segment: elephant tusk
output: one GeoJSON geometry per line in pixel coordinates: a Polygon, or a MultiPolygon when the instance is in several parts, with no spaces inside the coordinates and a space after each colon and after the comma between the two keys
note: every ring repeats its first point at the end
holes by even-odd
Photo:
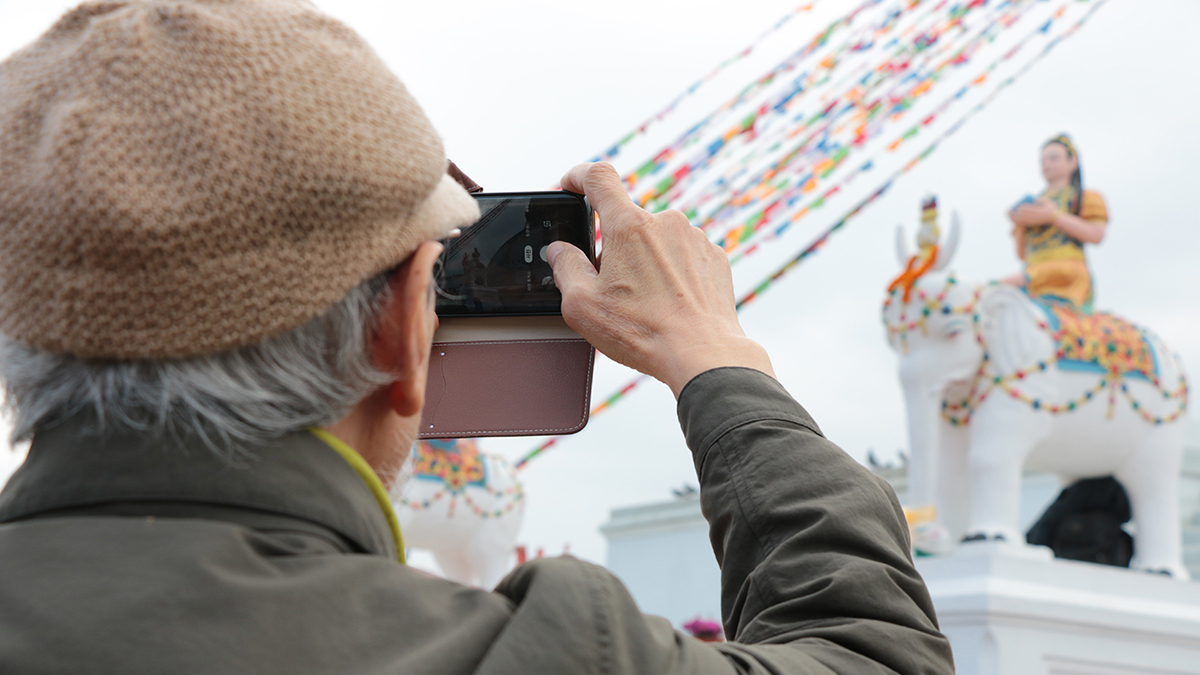
{"type": "Polygon", "coordinates": [[[902,225],[897,225],[895,240],[895,249],[899,264],[902,268],[907,265],[910,257],[904,237],[904,229],[902,225]]]}
{"type": "Polygon", "coordinates": [[[957,211],[952,213],[950,228],[944,243],[940,250],[933,268],[934,271],[941,271],[947,266],[955,254],[959,241],[961,225],[957,211]]]}

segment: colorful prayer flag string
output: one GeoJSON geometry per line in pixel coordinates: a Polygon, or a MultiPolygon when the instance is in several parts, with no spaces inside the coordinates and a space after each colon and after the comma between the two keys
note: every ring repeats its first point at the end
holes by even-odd
{"type": "Polygon", "coordinates": [[[756,38],[746,47],[723,61],[714,69],[688,87],[667,105],[624,136],[606,151],[590,161],[609,161],[619,155],[623,148],[636,138],[645,134],[650,127],[666,118],[685,100],[690,97],[730,67],[750,56],[760,44],[777,33],[799,14],[813,10],[815,1],[797,7],[789,12],[756,38]]]}
{"type": "MultiPolygon", "coordinates": [[[[599,414],[629,393],[649,376],[641,374],[635,378],[593,408],[590,414],[594,416],[599,414]]],[[[563,437],[557,436],[550,438],[532,450],[513,465],[515,469],[520,470],[529,461],[554,445],[563,437]]]]}
{"type": "MultiPolygon", "coordinates": [[[[1018,13],[989,17],[985,27],[966,46],[947,42],[945,53],[930,56],[938,65],[925,75],[918,69],[910,72],[909,77],[916,76],[920,83],[899,99],[890,95],[895,104],[888,108],[880,104],[882,98],[855,113],[859,118],[869,120],[884,112],[882,121],[859,124],[854,138],[843,142],[831,139],[829,127],[839,124],[843,132],[856,121],[838,123],[840,118],[854,111],[853,106],[845,106],[816,131],[822,138],[825,151],[819,145],[806,166],[804,162],[789,166],[812,139],[813,133],[781,160],[770,166],[749,182],[749,188],[735,190],[699,224],[707,230],[742,207],[765,201],[766,205],[749,216],[742,225],[729,228],[715,239],[731,254],[744,245],[758,232],[782,219],[785,223],[761,241],[752,243],[745,253],[734,257],[735,263],[787,229],[790,224],[821,207],[859,174],[873,167],[873,159],[864,162],[833,186],[816,193],[818,182],[828,177],[866,142],[880,135],[893,123],[900,121],[912,106],[917,97],[927,96],[946,69],[967,63],[966,53],[976,50],[981,40],[993,38],[996,26],[1011,26],[1016,22],[1003,19],[1021,16],[1037,3],[1026,2],[1015,6],[1018,13]],[[796,211],[796,204],[811,193],[813,200],[796,211]],[[788,178],[788,172],[799,178],[788,178]]],[[[918,125],[900,135],[888,148],[894,151],[903,142],[916,136],[920,128],[929,126],[951,105],[964,97],[969,87],[962,87],[922,120],[918,125]]],[[[864,92],[856,88],[840,98],[863,98],[864,92]]],[[[1016,52],[1009,52],[988,67],[989,72],[1016,52]]],[[[697,213],[685,205],[680,207],[692,217],[697,213]]],[[[722,178],[713,183],[720,187],[722,178]]],[[[1030,35],[1039,35],[1041,30],[1036,30],[1030,35]]],[[[1059,16],[1066,6],[1059,8],[1059,16]]]]}
{"type": "MultiPolygon", "coordinates": [[[[726,59],[706,75],[688,87],[666,106],[629,132],[607,150],[596,157],[591,161],[609,161],[618,156],[629,143],[646,133],[653,124],[666,118],[686,99],[690,97],[728,68],[750,56],[762,43],[777,33],[798,15],[812,10],[816,1],[798,6],[779,20],[743,49],[726,59]]],[[[800,50],[792,55],[775,71],[760,78],[740,92],[738,96],[719,108],[718,112],[729,109],[746,96],[773,80],[784,68],[784,64],[795,64],[826,43],[838,29],[848,25],[855,15],[868,8],[878,4],[883,0],[868,0],[849,14],[836,21],[815,37],[800,50]]],[[[696,126],[706,124],[708,118],[696,126]]]]}
{"type": "MultiPolygon", "coordinates": [[[[992,93],[951,126],[932,143],[892,175],[893,179],[911,170],[935,151],[941,142],[961,128],[965,121],[994,101],[999,92],[1016,81],[1063,39],[1073,33],[1107,0],[1102,0],[1062,35],[1051,40],[1041,52],[1010,77],[1005,79],[992,93]]],[[[731,255],[731,264],[736,264],[746,257],[758,251],[762,245],[778,238],[797,221],[823,205],[825,199],[838,191],[861,173],[870,169],[874,160],[870,161],[847,175],[842,181],[825,192],[821,198],[802,208],[765,236],[753,242],[743,250],[739,250],[747,237],[725,248],[731,255]]],[[[937,110],[918,126],[908,130],[887,147],[889,151],[895,151],[903,143],[917,135],[921,127],[927,126],[931,118],[944,112],[950,105],[963,97],[967,90],[965,86],[940,105],[937,110]]],[[[1044,33],[1044,23],[1020,41],[1018,45],[988,66],[985,73],[992,73],[999,64],[1011,59],[1032,36],[1044,33]]],[[[1060,7],[1054,18],[1062,17],[1064,7],[1060,7]]],[[[755,233],[768,223],[763,223],[754,227],[755,233]]],[[[974,82],[983,83],[986,79],[978,79],[974,82]]],[[[877,198],[881,194],[874,194],[871,198],[877,198]]]]}
{"type": "MultiPolygon", "coordinates": [[[[892,174],[878,187],[855,205],[840,219],[821,232],[817,237],[738,300],[736,306],[739,311],[763,295],[776,283],[806,260],[821,250],[833,235],[845,227],[847,223],[889,190],[897,178],[910,171],[934,152],[942,142],[962,128],[966,122],[996,100],[1000,93],[1026,74],[1061,42],[1077,32],[1109,0],[1096,0],[1086,13],[1062,33],[1050,39],[1040,52],[997,86],[989,95],[970,109],[939,135],[924,149],[892,174]]],[[[647,379],[647,375],[639,375],[607,398],[592,410],[592,416],[608,409],[627,396],[640,384],[647,379]]],[[[514,465],[521,469],[532,459],[558,443],[560,436],[547,440],[529,452],[514,465]]],[[[1011,59],[1027,41],[1028,37],[1015,48],[1008,50],[999,61],[1011,59]]],[[[997,65],[993,63],[983,75],[973,80],[974,84],[984,83],[997,65]]],[[[870,170],[874,160],[867,160],[854,174],[870,170]]],[[[1037,32],[1044,35],[1050,30],[1045,24],[1040,24],[1037,32]]],[[[916,133],[906,132],[907,138],[901,137],[901,141],[914,137],[916,133]]],[[[1005,24],[1006,28],[1016,23],[1015,18],[1005,24]]],[[[1055,13],[1055,20],[1063,15],[1061,9],[1055,13]]],[[[986,3],[972,1],[971,6],[978,6],[986,3]]],[[[748,252],[736,257],[734,261],[753,251],[752,247],[748,252]]],[[[785,226],[800,216],[792,216],[785,226]]],[[[962,11],[957,4],[951,11],[962,11]]],[[[956,94],[952,100],[960,99],[962,94],[956,94]]],[[[826,192],[823,198],[832,196],[831,192],[826,192]]],[[[1019,4],[1007,1],[1001,5],[1019,4]]],[[[817,208],[811,204],[808,209],[817,208]]]]}
{"type": "MultiPolygon", "coordinates": [[[[864,26],[809,68],[790,81],[784,81],[782,75],[799,69],[808,59],[820,56],[836,31],[850,26],[855,17],[880,3],[876,0],[859,6],[849,15],[835,22],[801,49],[743,90],[648,161],[626,176],[627,186],[631,188],[660,173],[686,149],[695,146],[700,148],[698,153],[652,185],[648,191],[635,198],[653,211],[677,202],[671,192],[696,180],[697,175],[735,145],[738,137],[748,134],[755,137],[756,145],[763,145],[767,139],[762,136],[762,127],[771,121],[790,112],[814,90],[827,83],[848,55],[866,51],[890,32],[898,31],[913,9],[930,3],[919,0],[903,3],[901,8],[887,11],[882,19],[864,26]],[[784,89],[743,113],[738,108],[753,101],[754,97],[778,82],[783,82],[784,89]],[[708,129],[730,115],[734,118],[719,133],[707,140],[701,140],[708,129]]],[[[903,43],[894,37],[883,50],[892,50],[880,66],[869,69],[884,72],[882,80],[868,71],[865,77],[876,79],[873,87],[897,77],[907,77],[911,59],[931,46],[934,40],[925,41],[918,45],[903,43]]],[[[851,97],[839,94],[833,97],[834,102],[812,112],[801,111],[790,123],[800,123],[796,133],[828,119],[835,109],[844,114],[836,103],[851,97]]],[[[918,25],[947,3],[941,2],[924,14],[911,20],[918,25]]],[[[986,3],[972,1],[965,10],[953,12],[959,23],[964,13],[986,3]]],[[[917,34],[940,33],[944,27],[935,30],[922,28],[917,34]]],[[[721,190],[726,186],[719,180],[715,186],[721,190]]],[[[884,108],[877,106],[876,113],[884,108]]]]}
{"type": "Polygon", "coordinates": [[[827,242],[829,237],[844,227],[846,223],[887,191],[900,176],[912,170],[917,164],[930,156],[942,142],[962,128],[969,119],[984,109],[997,98],[1000,92],[1013,84],[1064,39],[1072,34],[1109,0],[1098,0],[1087,13],[1073,26],[1051,42],[1033,59],[1004,81],[986,98],[971,109],[940,135],[920,153],[893,174],[878,188],[852,208],[846,215],[823,232],[805,248],[775,271],[738,302],[739,309],[756,298],[805,259],[815,253],[827,242]]]}

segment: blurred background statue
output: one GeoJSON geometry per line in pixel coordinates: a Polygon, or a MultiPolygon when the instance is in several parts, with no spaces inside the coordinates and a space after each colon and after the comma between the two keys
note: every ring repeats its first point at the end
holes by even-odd
{"type": "Polygon", "coordinates": [[[409,459],[411,474],[395,507],[407,547],[432,551],[446,578],[491,590],[509,570],[517,536],[524,514],[524,495],[522,486],[512,465],[501,455],[480,452],[474,440],[433,440],[418,442],[409,459]]]}

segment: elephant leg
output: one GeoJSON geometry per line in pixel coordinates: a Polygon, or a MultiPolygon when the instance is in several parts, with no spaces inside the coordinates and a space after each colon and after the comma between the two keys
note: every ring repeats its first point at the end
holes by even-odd
{"type": "Polygon", "coordinates": [[[971,490],[971,481],[966,478],[971,475],[968,428],[942,422],[940,437],[940,460],[936,506],[938,510],[938,520],[946,529],[952,541],[958,541],[967,531],[971,524],[972,497],[971,490]]]}
{"type": "Polygon", "coordinates": [[[479,573],[479,586],[491,590],[510,570],[515,547],[516,536],[523,516],[523,509],[519,507],[501,517],[484,520],[466,549],[479,573]]]}
{"type": "Polygon", "coordinates": [[[476,585],[479,581],[479,570],[472,555],[463,551],[436,550],[434,554],[438,564],[447,579],[465,585],[476,585]]]}
{"type": "Polygon", "coordinates": [[[1174,438],[1168,433],[1150,434],[1137,451],[1113,475],[1124,487],[1130,500],[1135,531],[1133,568],[1154,572],[1169,572],[1175,579],[1188,580],[1189,575],[1182,562],[1181,539],[1181,526],[1179,510],[1179,486],[1182,455],[1182,440],[1174,438]]]}
{"type": "Polygon", "coordinates": [[[1006,400],[988,402],[994,404],[988,414],[979,414],[972,420],[970,459],[973,508],[972,518],[966,539],[974,541],[983,539],[1000,540],[1015,544],[1024,544],[1024,537],[1019,528],[1019,515],[1022,472],[1026,457],[1050,430],[1048,422],[1035,416],[1032,409],[1022,404],[1006,400]]]}
{"type": "Polygon", "coordinates": [[[475,552],[477,563],[476,567],[479,571],[479,587],[491,591],[510,570],[510,557],[513,551],[511,547],[491,547],[475,552]]]}

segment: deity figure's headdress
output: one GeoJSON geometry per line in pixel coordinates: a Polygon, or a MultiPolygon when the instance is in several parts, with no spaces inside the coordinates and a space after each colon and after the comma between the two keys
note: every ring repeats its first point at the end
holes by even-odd
{"type": "Polygon", "coordinates": [[[1044,142],[1043,147],[1052,144],[1058,144],[1063,146],[1066,150],[1069,157],[1074,157],[1077,161],[1076,168],[1071,177],[1071,184],[1074,189],[1075,193],[1071,200],[1071,210],[1073,214],[1079,215],[1081,207],[1083,190],[1081,168],[1081,161],[1077,150],[1072,140],[1068,134],[1061,133],[1044,142]]]}
{"type": "Polygon", "coordinates": [[[928,253],[932,247],[936,247],[940,239],[940,230],[938,223],[937,200],[936,196],[929,196],[922,202],[921,225],[918,231],[917,240],[921,253],[928,253]]]}
{"type": "Polygon", "coordinates": [[[949,261],[957,245],[958,228],[957,215],[953,220],[944,248],[940,246],[941,235],[937,220],[937,196],[929,196],[922,203],[921,224],[917,234],[917,241],[919,249],[915,255],[908,256],[904,240],[903,228],[899,227],[897,233],[897,252],[904,269],[891,283],[888,288],[889,295],[899,288],[903,289],[903,301],[907,303],[910,298],[912,289],[917,280],[928,272],[941,270],[949,261]]]}

